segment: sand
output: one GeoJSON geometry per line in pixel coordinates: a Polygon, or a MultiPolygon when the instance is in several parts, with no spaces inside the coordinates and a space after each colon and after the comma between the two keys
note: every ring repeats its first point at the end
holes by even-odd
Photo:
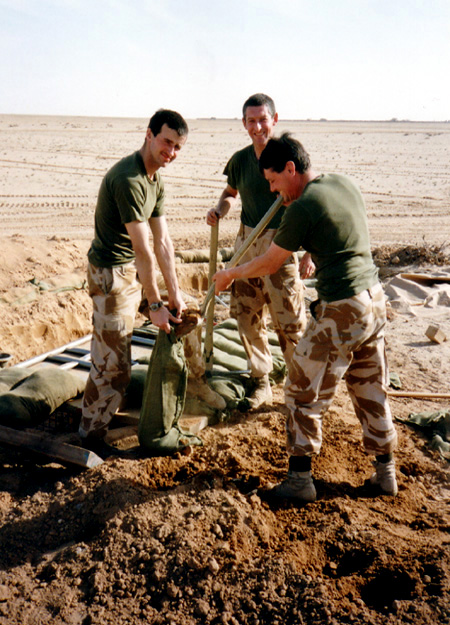
{"type": "MultiPolygon", "coordinates": [[[[240,415],[203,433],[204,445],[189,456],[140,460],[109,460],[100,467],[83,473],[10,449],[0,447],[0,623],[113,624],[190,623],[374,623],[449,623],[450,561],[448,550],[450,483],[448,465],[430,445],[425,435],[397,422],[400,445],[397,457],[400,493],[395,500],[369,497],[363,485],[372,467],[362,448],[358,424],[343,385],[325,419],[326,442],[314,465],[319,501],[300,509],[289,505],[275,509],[251,492],[283,478],[287,461],[284,445],[284,408],[282,386],[276,386],[273,406],[240,415]]],[[[148,120],[0,116],[1,155],[0,200],[0,351],[13,354],[13,364],[90,333],[91,304],[83,285],[97,192],[103,174],[116,160],[140,147],[148,120]],[[55,290],[42,290],[43,281],[55,290]],[[70,284],[77,289],[57,290],[70,284]]],[[[449,271],[450,173],[448,168],[449,124],[411,123],[295,122],[279,122],[278,130],[290,130],[304,143],[317,170],[347,173],[359,183],[366,200],[374,255],[385,283],[399,271],[449,271]]],[[[169,227],[176,249],[209,248],[209,235],[204,216],[224,189],[223,167],[233,151],[247,144],[240,120],[190,120],[190,137],[175,163],[164,172],[169,227]]],[[[447,392],[450,373],[450,340],[436,345],[424,335],[429,324],[437,323],[450,339],[448,304],[434,306],[390,306],[387,339],[388,360],[408,390],[447,392]]],[[[394,416],[448,407],[448,401],[394,398],[391,403],[394,416]]],[[[177,265],[182,288],[202,299],[198,287],[206,267],[177,265]]],[[[240,221],[237,212],[220,223],[220,246],[230,246],[240,221]]]]}

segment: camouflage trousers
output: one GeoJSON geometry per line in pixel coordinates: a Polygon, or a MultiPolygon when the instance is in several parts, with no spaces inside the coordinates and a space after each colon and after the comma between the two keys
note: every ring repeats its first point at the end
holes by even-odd
{"type": "MultiPolygon", "coordinates": [[[[230,314],[237,320],[239,333],[248,357],[248,366],[253,377],[260,377],[271,372],[273,367],[272,358],[267,335],[268,314],[270,314],[288,369],[297,343],[306,326],[306,314],[303,294],[304,286],[299,276],[298,259],[295,254],[288,258],[277,272],[269,276],[236,281],[232,284],[230,314]]],[[[276,229],[268,229],[263,232],[243,257],[239,264],[243,264],[267,251],[276,233],[276,229]]],[[[238,250],[251,233],[253,229],[241,224],[234,248],[238,250]]]]}
{"type": "MultiPolygon", "coordinates": [[[[137,278],[135,262],[117,267],[103,268],[88,264],[88,286],[93,305],[93,331],[91,345],[91,367],[83,398],[82,415],[79,432],[82,437],[89,435],[103,437],[106,433],[110,422],[122,402],[131,378],[131,349],[132,335],[136,316],[142,297],[142,286],[137,278]]],[[[191,374],[199,378],[205,371],[201,345],[201,327],[185,337],[185,349],[191,374]]]]}
{"type": "Polygon", "coordinates": [[[322,442],[322,417],[334,397],[338,383],[344,378],[358,419],[361,424],[365,449],[368,453],[379,455],[392,452],[396,448],[397,436],[393,423],[386,390],[388,385],[388,369],[385,351],[384,332],[386,316],[383,288],[380,284],[351,298],[329,303],[319,300],[313,311],[313,315],[295,350],[291,368],[285,386],[285,398],[289,413],[286,426],[288,452],[292,455],[311,456],[319,453],[322,442]]]}

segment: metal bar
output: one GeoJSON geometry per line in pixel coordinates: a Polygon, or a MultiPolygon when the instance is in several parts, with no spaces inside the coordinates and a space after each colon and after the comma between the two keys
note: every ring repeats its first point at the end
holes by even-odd
{"type": "Polygon", "coordinates": [[[52,355],[61,354],[67,349],[78,346],[91,340],[93,334],[90,334],[71,342],[63,346],[59,347],[40,355],[19,363],[14,366],[21,367],[29,367],[42,361],[46,360],[48,356],[52,355]]]}

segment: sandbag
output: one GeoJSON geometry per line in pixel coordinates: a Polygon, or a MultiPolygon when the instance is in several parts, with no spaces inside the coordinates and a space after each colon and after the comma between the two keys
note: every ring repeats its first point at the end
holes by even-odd
{"type": "Polygon", "coordinates": [[[208,382],[212,389],[221,395],[225,400],[227,404],[227,411],[239,410],[243,412],[250,409],[250,404],[247,396],[251,388],[251,381],[249,376],[244,376],[239,374],[227,373],[214,373],[208,378],[208,382]]]}
{"type": "Polygon", "coordinates": [[[202,444],[201,438],[183,433],[177,425],[184,408],[187,383],[188,371],[184,355],[183,338],[176,338],[173,328],[170,334],[160,330],[153,348],[146,379],[138,428],[138,436],[141,447],[155,455],[170,454],[190,444],[202,444]]]}
{"type": "Polygon", "coordinates": [[[5,393],[10,390],[13,386],[30,375],[30,370],[22,367],[11,367],[0,371],[0,394],[5,393]]]}
{"type": "MultiPolygon", "coordinates": [[[[227,329],[234,330],[238,332],[237,320],[231,317],[224,321],[219,324],[221,325],[216,328],[222,328],[227,329]]],[[[271,330],[267,330],[268,343],[272,346],[279,346],[279,341],[278,336],[275,331],[271,330]]],[[[239,337],[239,333],[237,336],[239,337]]]]}
{"type": "Polygon", "coordinates": [[[242,344],[238,344],[238,343],[221,334],[214,330],[213,335],[213,341],[214,349],[216,348],[223,352],[225,352],[232,356],[235,356],[244,360],[247,360],[247,354],[242,344]]]}
{"type": "Polygon", "coordinates": [[[36,371],[14,384],[9,391],[0,395],[0,423],[6,426],[19,429],[34,426],[46,420],[51,413],[65,402],[84,392],[85,384],[82,378],[73,373],[57,368],[48,367],[36,371]]]}
{"type": "Polygon", "coordinates": [[[246,371],[248,367],[247,359],[240,358],[227,352],[214,347],[213,354],[213,361],[214,367],[219,366],[228,371],[246,371]]]}

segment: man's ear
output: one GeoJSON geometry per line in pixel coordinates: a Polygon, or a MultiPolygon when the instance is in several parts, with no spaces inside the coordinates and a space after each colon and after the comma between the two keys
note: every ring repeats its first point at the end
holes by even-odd
{"type": "Polygon", "coordinates": [[[150,128],[148,127],[146,131],[146,136],[145,138],[149,140],[153,137],[153,134],[150,128]]]}
{"type": "Polygon", "coordinates": [[[276,111],[273,117],[274,122],[274,126],[278,121],[278,114],[276,111]]]}
{"type": "Polygon", "coordinates": [[[289,161],[286,163],[285,170],[288,174],[292,176],[295,175],[296,171],[295,164],[293,161],[289,161]]]}

